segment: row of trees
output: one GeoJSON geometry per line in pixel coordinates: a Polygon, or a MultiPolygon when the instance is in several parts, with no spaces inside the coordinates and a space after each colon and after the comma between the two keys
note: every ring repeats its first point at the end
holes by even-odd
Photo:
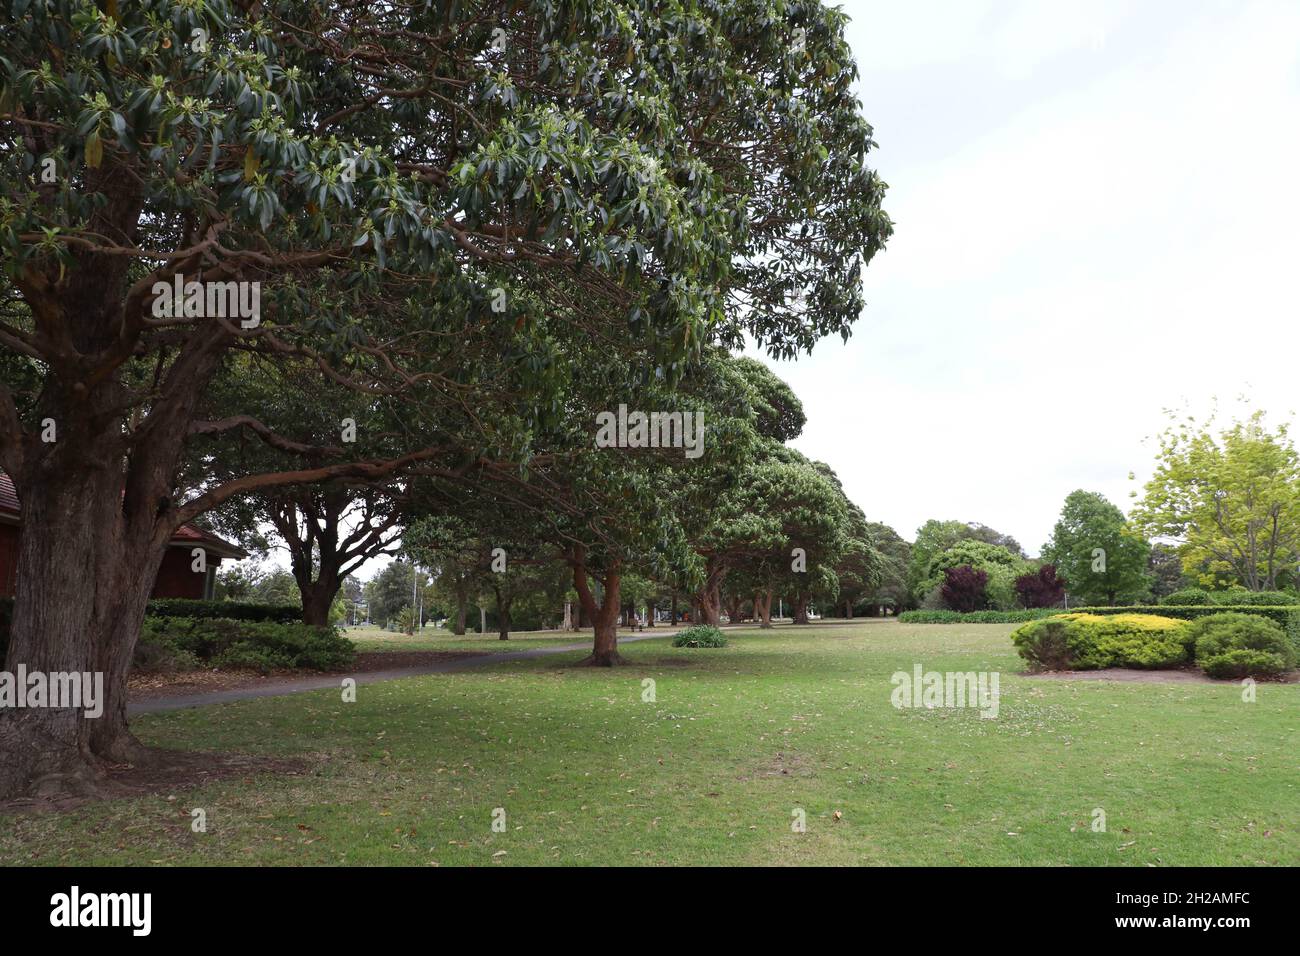
{"type": "Polygon", "coordinates": [[[1042,547],[1039,558],[1029,559],[1015,540],[983,525],[949,521],[930,521],[920,528],[912,549],[908,575],[912,606],[960,610],[1029,608],[1057,606],[1068,601],[1075,605],[1131,603],[1147,599],[1158,587],[1164,594],[1177,588],[1178,582],[1159,581],[1152,569],[1158,553],[1116,506],[1099,493],[1079,490],[1068,495],[1050,538],[1042,547]]]}
{"type": "Polygon", "coordinates": [[[1059,519],[1037,560],[1028,560],[1015,540],[982,525],[932,520],[919,528],[907,567],[907,599],[916,606],[942,606],[959,609],[1049,606],[1067,595],[1073,604],[1129,604],[1161,599],[1186,586],[1255,592],[1294,589],[1300,579],[1300,460],[1285,423],[1270,429],[1261,411],[1223,427],[1171,412],[1171,425],[1159,436],[1155,470],[1129,517],[1099,493],[1078,490],[1067,496],[1059,519]]]}
{"type": "MultiPolygon", "coordinates": [[[[484,476],[470,486],[434,482],[420,501],[448,499],[406,527],[403,549],[433,570],[454,616],[453,630],[463,631],[465,608],[489,591],[504,636],[515,601],[541,595],[557,605],[565,597],[577,605],[576,617],[597,631],[592,663],[616,663],[616,623],[663,594],[682,595],[695,620],[718,624],[725,609],[736,620],[746,606],[766,627],[776,595],[790,602],[795,620],[806,620],[810,602],[853,604],[880,579],[880,558],[863,512],[849,501],[833,471],[786,446],[803,428],[804,412],[795,394],[760,362],[712,351],[679,387],[679,395],[691,397],[693,413],[707,421],[714,450],[702,461],[692,462],[675,449],[667,454],[620,454],[568,444],[538,455],[534,474],[484,476]],[[545,508],[535,501],[545,493],[545,508]]],[[[572,425],[578,435],[582,429],[580,410],[572,425]]]]}
{"type": "MultiPolygon", "coordinates": [[[[721,609],[733,620],[770,621],[769,593],[790,601],[795,618],[804,619],[810,598],[851,617],[855,607],[941,606],[958,609],[1054,606],[1068,599],[1076,604],[1119,604],[1158,600],[1187,584],[1266,590],[1292,581],[1287,556],[1296,523],[1286,504],[1297,488],[1285,429],[1268,434],[1257,414],[1215,438],[1182,422],[1162,439],[1162,463],[1132,521],[1101,494],[1079,490],[1067,497],[1060,517],[1038,559],[1028,559],[1017,540],[979,523],[934,520],[922,525],[911,545],[885,525],[866,523],[857,508],[807,474],[783,475],[780,460],[746,472],[742,492],[720,500],[712,536],[700,550],[708,558],[709,588],[691,599],[696,618],[715,621],[721,609]],[[831,545],[813,553],[813,579],[784,579],[770,572],[786,563],[780,547],[799,537],[831,545]],[[1148,541],[1149,532],[1184,538],[1175,544],[1148,541]],[[1177,501],[1187,514],[1172,514],[1168,503],[1177,501]],[[819,580],[823,586],[801,587],[800,580],[819,580]],[[1246,546],[1232,545],[1234,532],[1246,546]],[[830,517],[821,528],[812,521],[830,517]]],[[[490,572],[486,541],[458,560],[434,556],[448,605],[460,608],[455,625],[462,632],[468,602],[494,608],[493,620],[505,635],[513,595],[544,595],[542,603],[554,607],[578,597],[564,576],[536,574],[537,561],[523,566],[531,571],[500,576],[490,572]]],[[[741,362],[755,386],[766,390],[763,406],[778,413],[763,424],[769,441],[794,438],[803,424],[802,409],[782,383],[741,362]]],[[[672,583],[639,578],[633,588],[624,583],[624,605],[645,606],[677,591],[672,583]]],[[[839,488],[833,474],[818,464],[823,476],[839,488]]]]}
{"type": "MultiPolygon", "coordinates": [[[[54,0],[0,10],[0,467],[15,481],[23,522],[7,668],[104,673],[105,715],[34,709],[0,714],[0,793],[97,790],[106,764],[151,761],[126,724],[126,678],[150,591],[169,539],[183,523],[206,519],[221,529],[273,526],[287,545],[306,618],[319,621],[358,564],[395,548],[398,529],[423,529],[430,547],[472,534],[518,558],[556,550],[595,634],[591,663],[611,664],[623,584],[635,574],[699,591],[709,614],[725,579],[760,593],[792,572],[775,563],[776,521],[761,522],[767,548],[743,549],[715,514],[741,515],[745,474],[786,495],[836,500],[835,482],[768,435],[761,389],[727,353],[749,339],[776,357],[790,357],[832,334],[846,337],[862,310],[861,272],[891,233],[880,181],[866,164],[873,133],[851,88],[856,74],[840,13],[812,0],[785,3],[509,2],[305,3],[281,0],[100,4],[54,0]],[[623,406],[704,415],[707,454],[687,460],[679,447],[593,448],[595,415],[623,406]],[[174,287],[200,290],[174,302],[174,287]]],[[[858,552],[807,538],[832,526],[808,512],[786,530],[809,552],[805,595],[829,585],[826,569],[858,552]]]]}

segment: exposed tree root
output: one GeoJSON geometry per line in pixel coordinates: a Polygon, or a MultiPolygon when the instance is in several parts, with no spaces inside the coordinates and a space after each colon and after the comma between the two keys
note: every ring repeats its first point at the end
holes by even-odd
{"type": "Polygon", "coordinates": [[[631,663],[616,651],[602,653],[598,655],[594,653],[579,661],[573,666],[602,667],[609,667],[626,665],[631,663]]]}

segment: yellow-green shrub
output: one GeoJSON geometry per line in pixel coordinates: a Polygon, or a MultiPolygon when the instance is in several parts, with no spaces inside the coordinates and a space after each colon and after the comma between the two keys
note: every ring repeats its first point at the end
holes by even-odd
{"type": "Polygon", "coordinates": [[[1031,663],[1047,669],[1098,669],[1110,667],[1151,668],[1173,667],[1187,662],[1191,652],[1187,623],[1173,618],[1142,614],[1099,615],[1076,613],[1056,615],[1025,624],[1012,633],[1012,639],[1022,657],[1031,663]]]}

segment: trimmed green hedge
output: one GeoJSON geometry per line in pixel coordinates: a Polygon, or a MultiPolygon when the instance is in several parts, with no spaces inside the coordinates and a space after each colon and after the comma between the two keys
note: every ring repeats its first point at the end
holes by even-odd
{"type": "Polygon", "coordinates": [[[1221,606],[1245,606],[1250,605],[1273,606],[1300,605],[1300,599],[1295,594],[1284,591],[1260,591],[1256,592],[1241,590],[1218,592],[1209,592],[1212,602],[1221,606]]]}
{"type": "Polygon", "coordinates": [[[245,621],[215,618],[146,617],[133,663],[138,670],[181,670],[201,666],[224,668],[253,668],[264,672],[277,669],[336,670],[349,664],[355,659],[355,645],[332,626],[317,627],[295,622],[245,621]]]}
{"type": "Polygon", "coordinates": [[[209,601],[189,599],[168,598],[151,600],[147,606],[147,615],[159,618],[181,617],[186,618],[216,618],[232,620],[287,623],[300,622],[302,618],[302,608],[297,605],[278,605],[225,601],[209,601]]]}
{"type": "MultiPolygon", "coordinates": [[[[180,599],[159,599],[150,602],[133,664],[140,670],[177,669],[204,663],[210,666],[251,666],[263,669],[283,668],[330,669],[352,662],[356,646],[338,636],[332,628],[309,628],[301,623],[301,610],[298,606],[180,599]],[[194,632],[197,622],[222,622],[222,633],[232,633],[232,626],[242,626],[242,639],[224,642],[215,636],[198,642],[204,647],[183,645],[150,637],[176,630],[167,626],[170,621],[183,622],[179,626],[194,632]]],[[[0,597],[0,666],[7,654],[14,599],[0,597]]],[[[212,628],[199,628],[199,634],[217,634],[212,628]]]]}
{"type": "Polygon", "coordinates": [[[1283,627],[1296,649],[1300,651],[1300,607],[1294,606],[1219,605],[1197,606],[1160,605],[1155,606],[1105,607],[1092,607],[1071,609],[1078,612],[1102,615],[1135,613],[1159,615],[1184,620],[1192,620],[1211,615],[1229,612],[1238,612],[1266,617],[1283,627]]]}
{"type": "Polygon", "coordinates": [[[1236,589],[1220,591],[1210,591],[1200,588],[1185,588],[1168,595],[1160,601],[1160,605],[1182,605],[1249,606],[1253,605],[1273,607],[1291,605],[1300,605],[1300,597],[1293,593],[1285,591],[1250,591],[1243,589],[1236,589]]]}
{"type": "Polygon", "coordinates": [[[1193,587],[1180,589],[1169,594],[1158,602],[1162,605],[1187,606],[1202,606],[1211,604],[1212,600],[1207,590],[1193,587]]]}
{"type": "Polygon", "coordinates": [[[1205,616],[1229,612],[1238,612],[1266,617],[1283,628],[1297,653],[1300,654],[1300,606],[1212,605],[1142,605],[1107,607],[1078,607],[1064,611],[1060,609],[1042,609],[1011,611],[983,611],[964,614],[952,611],[906,611],[897,617],[904,623],[931,623],[944,624],[967,623],[1021,623],[1066,613],[1080,613],[1096,615],[1147,614],[1183,620],[1195,620],[1205,616]]]}
{"type": "Polygon", "coordinates": [[[1061,608],[1050,609],[1006,610],[1008,611],[988,610],[965,613],[947,610],[909,610],[898,615],[898,620],[905,623],[925,623],[944,624],[967,623],[1021,623],[1036,620],[1064,612],[1061,608]]]}

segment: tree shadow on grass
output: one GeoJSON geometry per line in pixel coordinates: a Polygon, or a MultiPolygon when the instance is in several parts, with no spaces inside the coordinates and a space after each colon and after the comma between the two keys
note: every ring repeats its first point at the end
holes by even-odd
{"type": "Polygon", "coordinates": [[[253,775],[270,773],[285,776],[302,776],[310,773],[317,763],[309,759],[246,754],[150,748],[148,765],[121,764],[109,766],[94,788],[75,794],[64,792],[51,796],[28,796],[0,802],[0,815],[71,811],[100,800],[132,798],[195,789],[219,781],[240,778],[250,782],[253,775]]]}

